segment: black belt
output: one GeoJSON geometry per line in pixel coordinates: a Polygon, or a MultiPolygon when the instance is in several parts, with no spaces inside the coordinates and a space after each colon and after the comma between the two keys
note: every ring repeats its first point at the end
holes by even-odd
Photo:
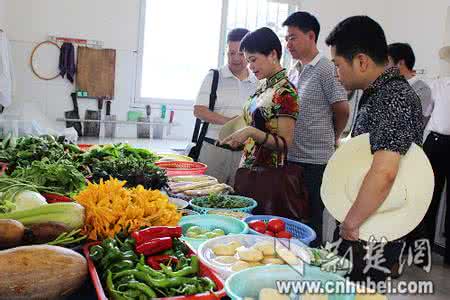
{"type": "Polygon", "coordinates": [[[240,151],[243,149],[234,149],[229,146],[230,145],[225,144],[221,145],[219,141],[206,137],[204,138],[204,142],[206,142],[214,146],[224,149],[232,151],[240,151]]]}

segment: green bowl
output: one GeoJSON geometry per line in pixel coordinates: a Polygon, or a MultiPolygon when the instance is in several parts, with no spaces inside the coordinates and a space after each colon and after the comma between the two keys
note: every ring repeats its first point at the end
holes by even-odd
{"type": "Polygon", "coordinates": [[[184,235],[189,228],[193,226],[198,226],[202,229],[210,231],[218,228],[223,230],[226,235],[233,234],[246,234],[248,231],[248,225],[244,222],[235,218],[226,216],[212,215],[193,215],[187,216],[181,218],[179,222],[179,226],[181,226],[183,231],[183,236],[181,239],[187,242],[193,248],[197,250],[200,245],[209,239],[190,238],[184,235]]]}

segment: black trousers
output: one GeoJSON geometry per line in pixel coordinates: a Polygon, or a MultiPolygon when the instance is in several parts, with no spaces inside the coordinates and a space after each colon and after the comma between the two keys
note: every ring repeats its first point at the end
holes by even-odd
{"type": "Polygon", "coordinates": [[[435,186],[432,201],[423,221],[423,225],[425,232],[425,237],[429,239],[431,245],[433,244],[436,228],[436,220],[442,193],[444,188],[445,181],[447,180],[446,197],[445,231],[446,241],[446,247],[444,260],[446,264],[450,264],[450,135],[442,135],[431,131],[424,144],[423,148],[431,163],[435,177],[435,186]]]}
{"type": "Polygon", "coordinates": [[[349,255],[351,254],[351,260],[353,265],[351,273],[346,276],[353,282],[365,282],[368,278],[374,282],[379,282],[384,281],[391,276],[391,270],[396,263],[400,263],[401,256],[404,245],[404,239],[395,240],[383,244],[377,243],[370,243],[363,241],[349,241],[340,238],[339,233],[339,224],[334,233],[334,243],[340,241],[337,249],[339,254],[337,255],[350,259],[349,255]]]}
{"type": "Polygon", "coordinates": [[[310,222],[306,225],[308,225],[316,232],[317,236],[316,240],[311,243],[310,247],[316,247],[322,244],[322,230],[324,205],[321,198],[320,194],[320,190],[324,171],[325,171],[326,165],[322,165],[305,163],[296,163],[304,169],[304,174],[305,186],[308,192],[308,196],[311,215],[310,222]]]}

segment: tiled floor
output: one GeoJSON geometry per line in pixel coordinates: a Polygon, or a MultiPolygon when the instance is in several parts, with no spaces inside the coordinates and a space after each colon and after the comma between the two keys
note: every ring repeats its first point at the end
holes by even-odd
{"type": "Polygon", "coordinates": [[[430,295],[388,295],[389,300],[421,299],[439,300],[450,299],[450,267],[443,264],[443,258],[438,255],[433,253],[432,262],[432,267],[430,273],[428,273],[421,269],[412,266],[405,269],[403,275],[397,280],[407,281],[430,280],[434,283],[434,294],[430,295]]]}

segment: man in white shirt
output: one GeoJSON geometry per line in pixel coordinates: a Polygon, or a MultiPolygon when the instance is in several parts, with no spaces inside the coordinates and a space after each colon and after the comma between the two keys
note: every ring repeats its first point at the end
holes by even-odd
{"type": "Polygon", "coordinates": [[[246,61],[244,55],[239,49],[241,39],[250,31],[242,28],[236,28],[229,32],[227,39],[228,53],[228,64],[219,69],[219,77],[217,91],[217,99],[215,104],[214,111],[209,110],[209,101],[213,76],[212,72],[208,73],[201,86],[194,108],[194,116],[210,124],[200,152],[199,161],[208,165],[208,169],[207,174],[216,177],[219,181],[230,185],[234,185],[234,177],[242,155],[241,151],[233,151],[216,145],[220,128],[227,122],[237,116],[242,114],[243,105],[256,90],[256,79],[253,74],[248,70],[246,61]]]}
{"type": "Polygon", "coordinates": [[[433,106],[432,93],[430,87],[423,81],[417,78],[414,70],[415,60],[415,56],[413,51],[410,45],[406,43],[393,43],[388,46],[388,52],[389,66],[395,66],[399,68],[401,75],[407,79],[409,83],[421,100],[423,120],[424,129],[427,124],[431,115],[432,110],[433,106]]]}

